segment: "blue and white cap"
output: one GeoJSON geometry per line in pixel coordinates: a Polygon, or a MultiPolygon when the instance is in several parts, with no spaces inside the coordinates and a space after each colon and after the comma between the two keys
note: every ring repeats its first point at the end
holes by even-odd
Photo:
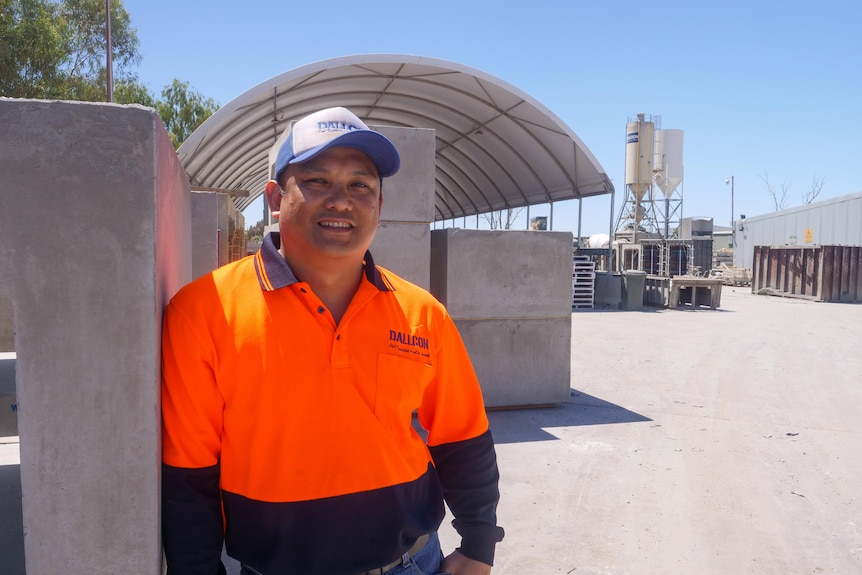
{"type": "Polygon", "coordinates": [[[277,179],[288,165],[307,161],[328,148],[336,146],[355,148],[367,154],[374,163],[381,178],[393,176],[400,169],[400,157],[396,148],[386,136],[369,128],[356,116],[344,107],[335,107],[322,110],[305,117],[293,124],[287,138],[279,150],[275,164],[275,179],[277,179]]]}

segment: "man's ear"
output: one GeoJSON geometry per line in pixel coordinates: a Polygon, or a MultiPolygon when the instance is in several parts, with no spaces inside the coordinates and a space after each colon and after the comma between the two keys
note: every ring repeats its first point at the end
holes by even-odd
{"type": "Polygon", "coordinates": [[[273,179],[267,182],[265,189],[265,197],[270,211],[276,211],[280,210],[281,196],[281,190],[278,184],[273,179]]]}

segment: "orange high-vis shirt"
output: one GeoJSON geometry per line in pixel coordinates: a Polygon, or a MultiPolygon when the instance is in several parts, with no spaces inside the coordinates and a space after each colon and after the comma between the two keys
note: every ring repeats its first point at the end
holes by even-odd
{"type": "MultiPolygon", "coordinates": [[[[361,549],[359,561],[372,567],[407,541],[436,528],[442,518],[441,476],[435,466],[435,447],[446,461],[474,460],[463,471],[479,478],[496,494],[496,468],[490,436],[479,385],[459,334],[444,307],[425,291],[372,264],[369,253],[363,280],[339,325],[306,283],[297,280],[277,250],[278,234],[272,234],[258,254],[219,269],[183,288],[166,308],[163,337],[163,460],[170,478],[217,470],[224,515],[228,552],[265,573],[290,573],[284,565],[319,564],[336,574],[340,559],[327,557],[332,551],[308,539],[354,539],[347,547],[361,549]],[[413,412],[427,434],[427,443],[414,427],[413,412]]],[[[474,545],[487,549],[486,539],[502,537],[486,510],[479,512],[483,540],[474,545]]],[[[457,478],[465,463],[452,464],[450,474],[457,478]]]]}

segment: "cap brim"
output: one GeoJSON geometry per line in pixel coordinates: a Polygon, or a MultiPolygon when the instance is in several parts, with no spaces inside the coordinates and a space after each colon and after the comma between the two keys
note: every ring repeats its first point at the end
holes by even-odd
{"type": "Polygon", "coordinates": [[[370,130],[354,130],[331,140],[319,146],[310,149],[290,160],[287,164],[295,164],[307,161],[324,151],[333,147],[350,147],[364,152],[374,163],[381,178],[389,177],[397,173],[400,167],[400,156],[396,148],[388,138],[378,132],[370,130]]]}

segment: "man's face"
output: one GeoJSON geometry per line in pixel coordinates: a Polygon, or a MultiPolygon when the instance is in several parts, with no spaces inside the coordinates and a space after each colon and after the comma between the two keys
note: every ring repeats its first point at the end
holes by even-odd
{"type": "Polygon", "coordinates": [[[297,258],[312,265],[321,258],[346,258],[361,260],[372,241],[379,223],[382,200],[380,180],[376,166],[365,153],[352,148],[334,147],[303,163],[289,166],[282,178],[285,195],[276,192],[272,200],[278,200],[279,226],[283,253],[289,262],[297,258]]]}

